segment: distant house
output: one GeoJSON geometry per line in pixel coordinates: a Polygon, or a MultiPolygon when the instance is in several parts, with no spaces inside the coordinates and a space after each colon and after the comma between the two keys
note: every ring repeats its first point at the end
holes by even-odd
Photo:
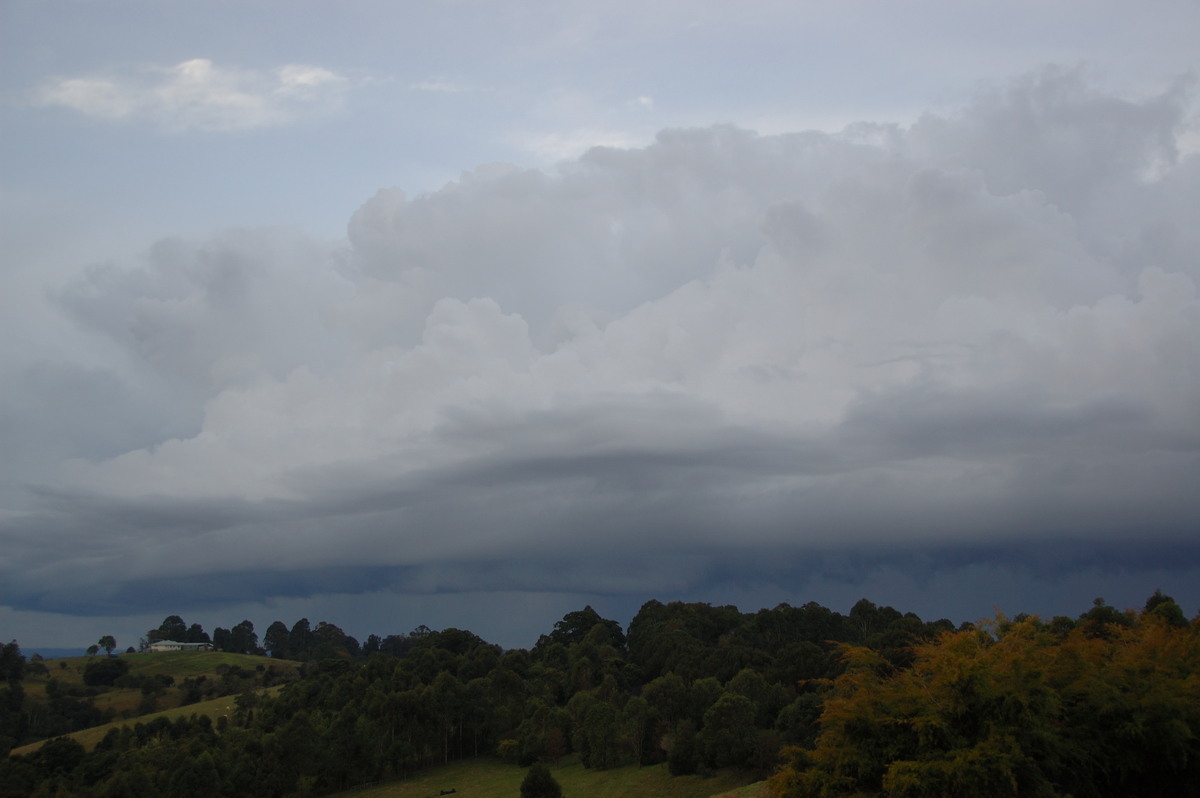
{"type": "Polygon", "coordinates": [[[203,642],[197,643],[188,643],[165,640],[152,643],[147,647],[147,651],[152,652],[193,651],[209,651],[213,649],[212,643],[203,642]]]}

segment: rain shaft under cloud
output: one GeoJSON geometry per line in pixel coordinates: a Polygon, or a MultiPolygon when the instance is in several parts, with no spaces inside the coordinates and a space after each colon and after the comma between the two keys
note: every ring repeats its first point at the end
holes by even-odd
{"type": "Polygon", "coordinates": [[[871,597],[870,575],[896,566],[928,584],[985,568],[1018,572],[1021,590],[1071,564],[1168,574],[1200,571],[1200,298],[1199,157],[1179,150],[1194,98],[1186,81],[1139,100],[1111,97],[1074,70],[1048,69],[980,92],[955,114],[924,116],[910,127],[858,124],[838,133],[757,134],[731,126],[664,131],[645,149],[598,149],[548,170],[485,165],[438,191],[409,198],[398,188],[380,190],[350,218],[346,244],[330,247],[284,230],[234,230],[204,241],[160,240],[135,264],[95,266],[53,292],[63,319],[101,338],[90,366],[26,359],[6,377],[6,481],[0,603],[24,609],[112,613],[318,594],[542,591],[667,598],[717,583],[773,585],[804,601],[815,580],[844,580],[871,597]]]}

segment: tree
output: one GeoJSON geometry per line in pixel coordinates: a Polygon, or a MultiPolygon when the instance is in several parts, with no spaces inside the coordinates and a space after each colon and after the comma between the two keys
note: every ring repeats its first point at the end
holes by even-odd
{"type": "Polygon", "coordinates": [[[280,621],[276,620],[267,629],[263,639],[264,648],[268,651],[272,658],[288,658],[288,647],[289,629],[280,621]]]}
{"type": "Polygon", "coordinates": [[[668,753],[668,769],[672,776],[690,775],[696,773],[699,764],[695,725],[691,720],[685,718],[676,725],[670,743],[670,749],[668,753]]]}
{"type": "Polygon", "coordinates": [[[0,648],[0,679],[12,681],[19,680],[22,676],[22,670],[26,659],[21,655],[19,645],[14,640],[0,648]]]}
{"type": "Polygon", "coordinates": [[[582,610],[568,613],[557,623],[549,636],[544,635],[538,640],[535,650],[557,643],[567,645],[582,642],[597,625],[603,630],[600,634],[601,641],[623,651],[627,642],[618,622],[602,618],[589,604],[582,610]]]}
{"type": "Polygon", "coordinates": [[[182,642],[193,643],[210,643],[212,642],[209,636],[203,629],[201,625],[194,623],[187,630],[182,642]]]}
{"type": "Polygon", "coordinates": [[[561,787],[550,772],[546,765],[536,762],[530,769],[520,786],[520,792],[521,798],[562,798],[563,793],[561,787]]]}
{"type": "Polygon", "coordinates": [[[288,651],[290,659],[307,660],[313,642],[310,621],[306,618],[302,618],[294,624],[288,635],[288,651]]]}
{"type": "Polygon", "coordinates": [[[620,742],[618,716],[614,707],[607,702],[589,698],[589,703],[583,715],[582,722],[576,729],[577,745],[584,766],[593,769],[602,770],[614,767],[619,763],[620,751],[620,742]]]}
{"type": "Polygon", "coordinates": [[[99,647],[97,644],[93,644],[87,648],[86,652],[89,657],[94,656],[98,653],[99,647]]]}
{"type": "Polygon", "coordinates": [[[218,627],[213,631],[213,644],[215,649],[228,652],[233,650],[230,630],[218,627]]]}
{"type": "Polygon", "coordinates": [[[339,658],[344,659],[352,659],[360,653],[360,647],[356,639],[348,635],[341,629],[335,625],[321,620],[311,634],[311,642],[309,657],[318,660],[339,658]]]}
{"type": "Polygon", "coordinates": [[[98,642],[98,646],[106,651],[107,654],[111,655],[113,651],[117,646],[114,636],[110,635],[103,635],[98,642]]]}
{"type": "Polygon", "coordinates": [[[147,632],[147,641],[151,643],[167,640],[179,642],[184,642],[187,635],[188,628],[182,618],[177,615],[172,615],[165,618],[158,628],[147,632]]]}
{"type": "Polygon", "coordinates": [[[251,621],[244,620],[232,628],[230,635],[230,650],[237,653],[252,654],[258,653],[258,639],[251,621]]]}
{"type": "Polygon", "coordinates": [[[755,750],[756,730],[754,723],[756,711],[753,703],[743,695],[726,692],[705,713],[703,726],[697,737],[697,745],[709,765],[713,767],[746,766],[755,750]]]}
{"type": "Polygon", "coordinates": [[[1143,610],[1143,614],[1151,614],[1163,618],[1168,624],[1178,627],[1186,627],[1188,623],[1182,610],[1172,597],[1163,594],[1160,590],[1156,590],[1154,594],[1148,599],[1143,610]]]}

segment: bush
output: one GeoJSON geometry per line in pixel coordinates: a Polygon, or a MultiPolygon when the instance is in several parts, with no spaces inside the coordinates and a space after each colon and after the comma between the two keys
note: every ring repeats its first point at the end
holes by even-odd
{"type": "Polygon", "coordinates": [[[520,787],[521,798],[562,798],[563,793],[561,787],[554,778],[547,767],[540,762],[531,767],[520,787]]]}

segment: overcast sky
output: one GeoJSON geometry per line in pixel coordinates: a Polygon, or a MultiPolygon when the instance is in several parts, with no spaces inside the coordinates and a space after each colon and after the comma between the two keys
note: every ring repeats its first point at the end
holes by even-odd
{"type": "Polygon", "coordinates": [[[589,603],[625,624],[648,598],[735,603],[744,610],[815,600],[844,613],[860,597],[956,622],[1004,612],[1079,615],[1098,595],[1127,608],[1161,588],[1193,615],[1200,604],[1200,132],[1196,2],[635,2],[0,0],[0,637],[27,646],[84,646],[111,632],[124,648],[169,613],[206,626],[328,620],[359,637],[459,625],[505,646],[529,646],[562,615],[589,603]]]}

